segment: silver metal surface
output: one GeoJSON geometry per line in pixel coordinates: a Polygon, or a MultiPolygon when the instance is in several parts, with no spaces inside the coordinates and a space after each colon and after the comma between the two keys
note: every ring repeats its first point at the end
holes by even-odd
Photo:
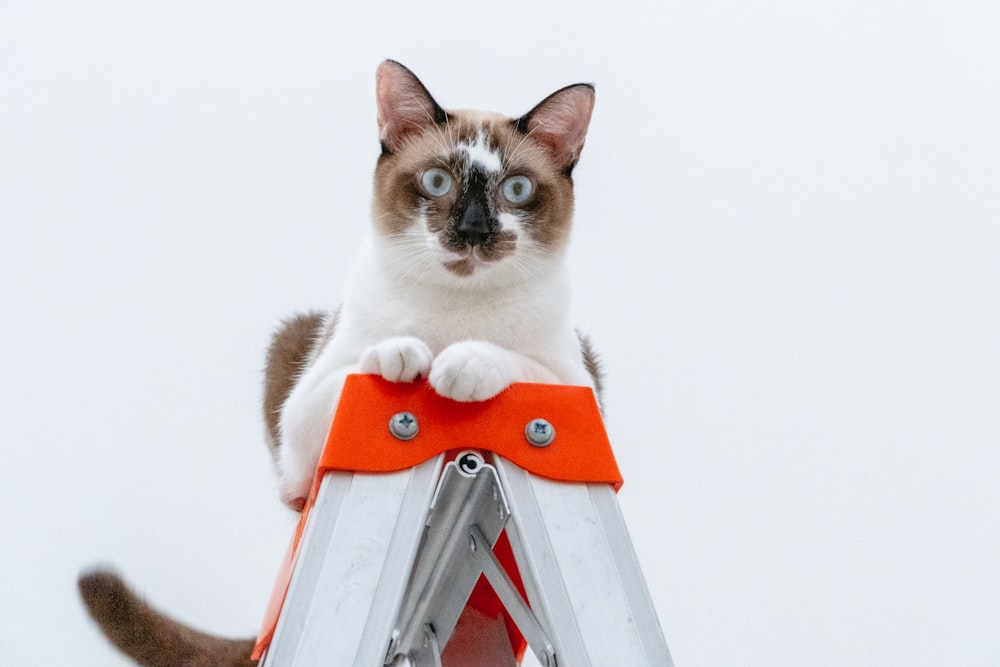
{"type": "Polygon", "coordinates": [[[672,661],[611,485],[558,482],[533,475],[497,455],[492,458],[507,496],[511,515],[508,532],[532,609],[553,642],[560,665],[600,667],[619,664],[634,667],[671,667],[672,661]]]}
{"type": "Polygon", "coordinates": [[[393,650],[398,654],[409,655],[422,652],[423,629],[428,626],[433,628],[438,642],[443,646],[447,644],[466,602],[482,571],[469,549],[470,526],[479,526],[485,544],[491,548],[502,530],[508,515],[506,504],[495,469],[484,462],[477,452],[464,452],[445,466],[427,523],[427,528],[402,605],[397,626],[401,636],[393,650]]]}
{"type": "Polygon", "coordinates": [[[419,433],[419,425],[415,416],[409,412],[400,412],[392,416],[389,422],[389,429],[392,435],[399,440],[406,441],[413,439],[419,433]]]}
{"type": "Polygon", "coordinates": [[[325,476],[308,519],[289,590],[263,667],[310,667],[335,664],[375,667],[384,665],[385,653],[410,569],[417,552],[426,516],[440,473],[443,456],[438,456],[416,467],[396,473],[378,474],[331,472],[325,476]]]}
{"type": "MultiPolygon", "coordinates": [[[[479,576],[484,574],[543,667],[601,667],[618,664],[633,667],[671,667],[672,662],[612,487],[606,484],[563,483],[535,476],[494,453],[488,461],[471,449],[444,466],[444,454],[408,470],[383,474],[331,472],[325,476],[306,526],[285,604],[262,667],[312,667],[322,665],[441,667],[442,655],[479,576]],[[506,526],[528,597],[526,603],[497,559],[492,547],[506,526]]],[[[513,665],[514,656],[503,658],[498,647],[483,647],[483,658],[497,658],[493,664],[513,665]]]]}
{"type": "Polygon", "coordinates": [[[524,601],[510,577],[500,564],[495,554],[477,525],[472,525],[470,529],[471,552],[494,590],[530,647],[544,667],[556,667],[555,649],[538,620],[524,601]]]}
{"type": "Polygon", "coordinates": [[[525,436],[529,443],[538,447],[545,447],[552,443],[556,435],[554,426],[545,419],[537,418],[529,422],[525,428],[525,436]]]}

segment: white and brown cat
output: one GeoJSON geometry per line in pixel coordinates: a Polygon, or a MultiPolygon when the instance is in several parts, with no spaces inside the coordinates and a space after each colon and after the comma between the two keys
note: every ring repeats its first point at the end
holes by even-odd
{"type": "MultiPolygon", "coordinates": [[[[305,500],[345,376],[351,373],[373,373],[395,382],[427,381],[441,395],[460,402],[490,399],[516,381],[601,386],[598,365],[587,340],[578,334],[569,318],[569,287],[564,259],[573,214],[573,170],[581,153],[594,104],[594,87],[581,83],[558,90],[518,119],[480,111],[445,111],[412,72],[394,61],[384,61],[377,70],[376,91],[381,152],[375,171],[371,235],[356,257],[341,307],[335,314],[307,314],[288,319],[274,337],[268,355],[263,406],[269,444],[277,466],[281,501],[298,510],[305,500]]],[[[81,576],[80,588],[88,608],[106,634],[121,650],[143,665],[252,665],[249,654],[252,641],[216,639],[181,625],[140,601],[112,572],[100,571],[81,576]]]]}

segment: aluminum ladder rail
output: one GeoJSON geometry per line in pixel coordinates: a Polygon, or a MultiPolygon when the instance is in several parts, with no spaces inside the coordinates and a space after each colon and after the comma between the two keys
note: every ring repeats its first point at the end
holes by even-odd
{"type": "Polygon", "coordinates": [[[275,586],[280,612],[269,636],[258,642],[263,667],[378,666],[453,667],[468,665],[511,667],[520,663],[508,641],[467,622],[462,610],[479,576],[485,577],[541,664],[546,667],[672,666],[670,655],[611,483],[555,480],[529,471],[511,459],[543,451],[530,431],[549,428],[560,446],[572,451],[574,428],[603,429],[595,404],[569,417],[560,413],[570,389],[573,406],[579,407],[582,388],[516,384],[498,398],[472,408],[438,397],[427,387],[400,387],[366,376],[349,377],[328,442],[327,453],[346,438],[354,438],[345,452],[382,440],[408,453],[410,432],[435,431],[437,454],[396,471],[320,469],[287,584],[275,586]],[[502,530],[506,531],[528,599],[524,600],[492,549],[502,530]],[[449,639],[464,635],[478,644],[472,657],[449,657],[449,639]],[[503,438],[524,450],[490,446],[503,438]],[[378,433],[357,431],[359,420],[378,433]]]}

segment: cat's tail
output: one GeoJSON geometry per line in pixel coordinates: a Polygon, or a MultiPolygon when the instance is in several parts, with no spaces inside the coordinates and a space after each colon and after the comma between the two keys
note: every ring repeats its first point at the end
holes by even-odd
{"type": "Polygon", "coordinates": [[[253,639],[236,640],[208,635],[171,619],[148,604],[135,594],[119,576],[111,571],[98,569],[83,574],[79,577],[78,586],[87,610],[110,641],[120,650],[141,665],[148,667],[254,667],[258,663],[250,658],[254,643],[253,639]]]}

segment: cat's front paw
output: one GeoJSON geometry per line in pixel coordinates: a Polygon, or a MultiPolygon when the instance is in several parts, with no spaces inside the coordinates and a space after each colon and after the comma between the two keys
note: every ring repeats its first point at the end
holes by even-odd
{"type": "Polygon", "coordinates": [[[295,480],[282,478],[279,482],[279,495],[281,502],[294,511],[301,512],[304,507],[312,485],[312,477],[307,477],[295,480]]]}
{"type": "Polygon", "coordinates": [[[296,455],[296,451],[291,443],[285,442],[278,453],[279,475],[278,479],[279,495],[282,503],[295,511],[301,511],[309,494],[315,475],[316,461],[308,461],[300,456],[296,455]]]}
{"type": "Polygon", "coordinates": [[[465,341],[449,346],[434,360],[429,377],[429,382],[439,395],[458,401],[465,402],[482,401],[494,397],[517,380],[518,370],[517,364],[511,359],[508,351],[489,343],[477,341],[465,341]]]}
{"type": "Polygon", "coordinates": [[[379,375],[385,379],[394,382],[411,382],[421,377],[426,377],[431,368],[433,356],[428,346],[422,341],[414,337],[397,337],[390,338],[368,347],[363,351],[360,360],[360,372],[379,375]]]}

